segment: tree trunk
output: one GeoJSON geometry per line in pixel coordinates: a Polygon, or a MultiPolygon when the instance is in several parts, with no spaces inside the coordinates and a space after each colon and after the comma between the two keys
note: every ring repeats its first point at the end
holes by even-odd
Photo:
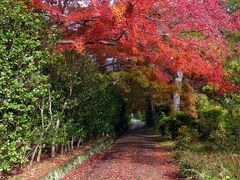
{"type": "Polygon", "coordinates": [[[32,157],[31,155],[30,165],[32,165],[33,161],[34,161],[37,150],[39,146],[37,145],[36,145],[33,152],[32,157]]]}
{"type": "Polygon", "coordinates": [[[71,142],[71,150],[75,149],[74,148],[74,137],[72,137],[71,142]]]}
{"type": "Polygon", "coordinates": [[[146,122],[148,126],[153,127],[155,124],[155,110],[152,98],[150,97],[148,97],[147,100],[148,105],[147,109],[147,113],[146,116],[147,122],[146,122]]]}
{"type": "MultiPolygon", "coordinates": [[[[51,158],[54,158],[56,155],[56,138],[58,134],[58,132],[60,125],[60,119],[57,119],[55,129],[55,136],[52,141],[51,154],[51,158]]],[[[67,101],[65,101],[65,102],[62,109],[62,113],[63,115],[67,104],[67,101]]],[[[51,104],[50,104],[50,108],[48,109],[50,109],[50,113],[51,117],[53,117],[52,114],[51,104]]],[[[49,92],[50,102],[51,103],[51,97],[49,92]]],[[[71,91],[71,88],[70,89],[71,91]]]]}
{"type": "Polygon", "coordinates": [[[154,104],[152,99],[151,97],[150,103],[151,109],[152,118],[155,128],[156,126],[156,122],[155,113],[155,109],[154,104]]]}
{"type": "Polygon", "coordinates": [[[55,132],[55,137],[53,138],[51,150],[51,158],[54,158],[56,155],[56,139],[59,127],[60,127],[60,120],[58,119],[56,123],[55,132]]]}
{"type": "Polygon", "coordinates": [[[70,145],[70,141],[68,141],[68,145],[67,148],[68,146],[68,151],[71,151],[70,145]]]}
{"type": "Polygon", "coordinates": [[[62,143],[61,148],[61,154],[64,154],[64,145],[62,143]]]}
{"type": "Polygon", "coordinates": [[[37,157],[37,162],[39,163],[41,159],[42,149],[42,143],[39,147],[39,149],[37,157]]]}
{"type": "MultiPolygon", "coordinates": [[[[51,122],[53,122],[53,118],[52,107],[52,102],[51,95],[51,91],[49,88],[48,92],[49,90],[49,111],[51,122]]],[[[55,138],[54,136],[52,141],[51,148],[51,158],[54,158],[55,156],[55,148],[56,150],[55,145],[55,138]]],[[[57,119],[56,128],[58,125],[58,121],[57,119]]],[[[57,127],[55,130],[55,134],[56,136],[56,131],[57,127]]]]}
{"type": "Polygon", "coordinates": [[[179,92],[180,91],[182,87],[183,73],[180,69],[180,71],[177,71],[177,77],[175,79],[175,85],[177,86],[178,90],[178,91],[174,92],[173,97],[173,112],[175,113],[179,111],[180,109],[180,99],[181,101],[179,92]]]}
{"type": "Polygon", "coordinates": [[[65,143],[64,148],[64,153],[67,153],[67,145],[65,143]]]}
{"type": "Polygon", "coordinates": [[[82,142],[82,139],[80,137],[77,144],[77,147],[79,147],[81,142],[82,142]]]}
{"type": "MultiPolygon", "coordinates": [[[[55,153],[56,149],[55,151],[56,147],[55,149],[55,144],[52,144],[51,149],[51,158],[53,158],[57,155],[55,153]]],[[[53,143],[54,143],[54,142],[53,141],[53,143]]]]}

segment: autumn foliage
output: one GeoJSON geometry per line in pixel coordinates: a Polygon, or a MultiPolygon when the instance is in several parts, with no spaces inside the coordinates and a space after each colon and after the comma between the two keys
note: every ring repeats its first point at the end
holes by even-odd
{"type": "Polygon", "coordinates": [[[137,65],[152,65],[156,67],[156,73],[158,78],[166,82],[171,80],[171,74],[181,69],[188,77],[196,82],[218,84],[220,90],[224,88],[233,89],[233,85],[226,82],[224,76],[223,63],[230,57],[229,50],[229,46],[224,36],[224,31],[234,32],[239,29],[239,12],[232,14],[228,13],[226,5],[223,1],[217,0],[196,1],[178,0],[167,1],[165,0],[158,1],[154,0],[117,0],[113,1],[107,0],[102,1],[96,0],[85,1],[73,0],[34,0],[34,7],[45,10],[56,26],[64,31],[64,37],[57,49],[66,48],[71,48],[83,53],[91,53],[95,55],[97,59],[104,61],[108,57],[116,57],[124,64],[133,65],[132,60],[136,56],[139,60],[137,65]]]}

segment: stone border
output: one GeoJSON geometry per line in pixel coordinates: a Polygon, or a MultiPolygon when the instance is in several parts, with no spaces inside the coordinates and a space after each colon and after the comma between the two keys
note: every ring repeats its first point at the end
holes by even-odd
{"type": "Polygon", "coordinates": [[[87,160],[94,155],[110,146],[115,140],[112,138],[108,138],[110,139],[107,139],[88,150],[87,150],[74,158],[70,160],[64,164],[49,172],[43,176],[38,179],[45,180],[57,180],[61,178],[86,160],[87,160]]]}

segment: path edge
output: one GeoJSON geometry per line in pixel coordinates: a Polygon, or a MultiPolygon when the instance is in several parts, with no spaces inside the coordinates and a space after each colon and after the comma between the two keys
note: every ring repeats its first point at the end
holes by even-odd
{"type": "Polygon", "coordinates": [[[98,153],[102,151],[111,145],[115,140],[115,138],[107,138],[90,149],[80,154],[73,159],[72,159],[60,166],[49,172],[41,177],[38,178],[41,180],[57,180],[63,177],[64,176],[79,165],[93,156],[98,153]]]}

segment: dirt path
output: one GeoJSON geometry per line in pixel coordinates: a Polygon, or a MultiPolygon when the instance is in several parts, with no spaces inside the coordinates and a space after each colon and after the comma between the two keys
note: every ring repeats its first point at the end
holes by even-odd
{"type": "Polygon", "coordinates": [[[98,154],[89,160],[85,162],[72,171],[63,178],[65,180],[70,180],[74,179],[83,180],[162,180],[179,179],[179,166],[173,160],[171,156],[171,151],[167,147],[160,145],[158,136],[147,134],[144,129],[135,129],[131,130],[121,138],[115,142],[112,146],[103,152],[98,154]]]}

